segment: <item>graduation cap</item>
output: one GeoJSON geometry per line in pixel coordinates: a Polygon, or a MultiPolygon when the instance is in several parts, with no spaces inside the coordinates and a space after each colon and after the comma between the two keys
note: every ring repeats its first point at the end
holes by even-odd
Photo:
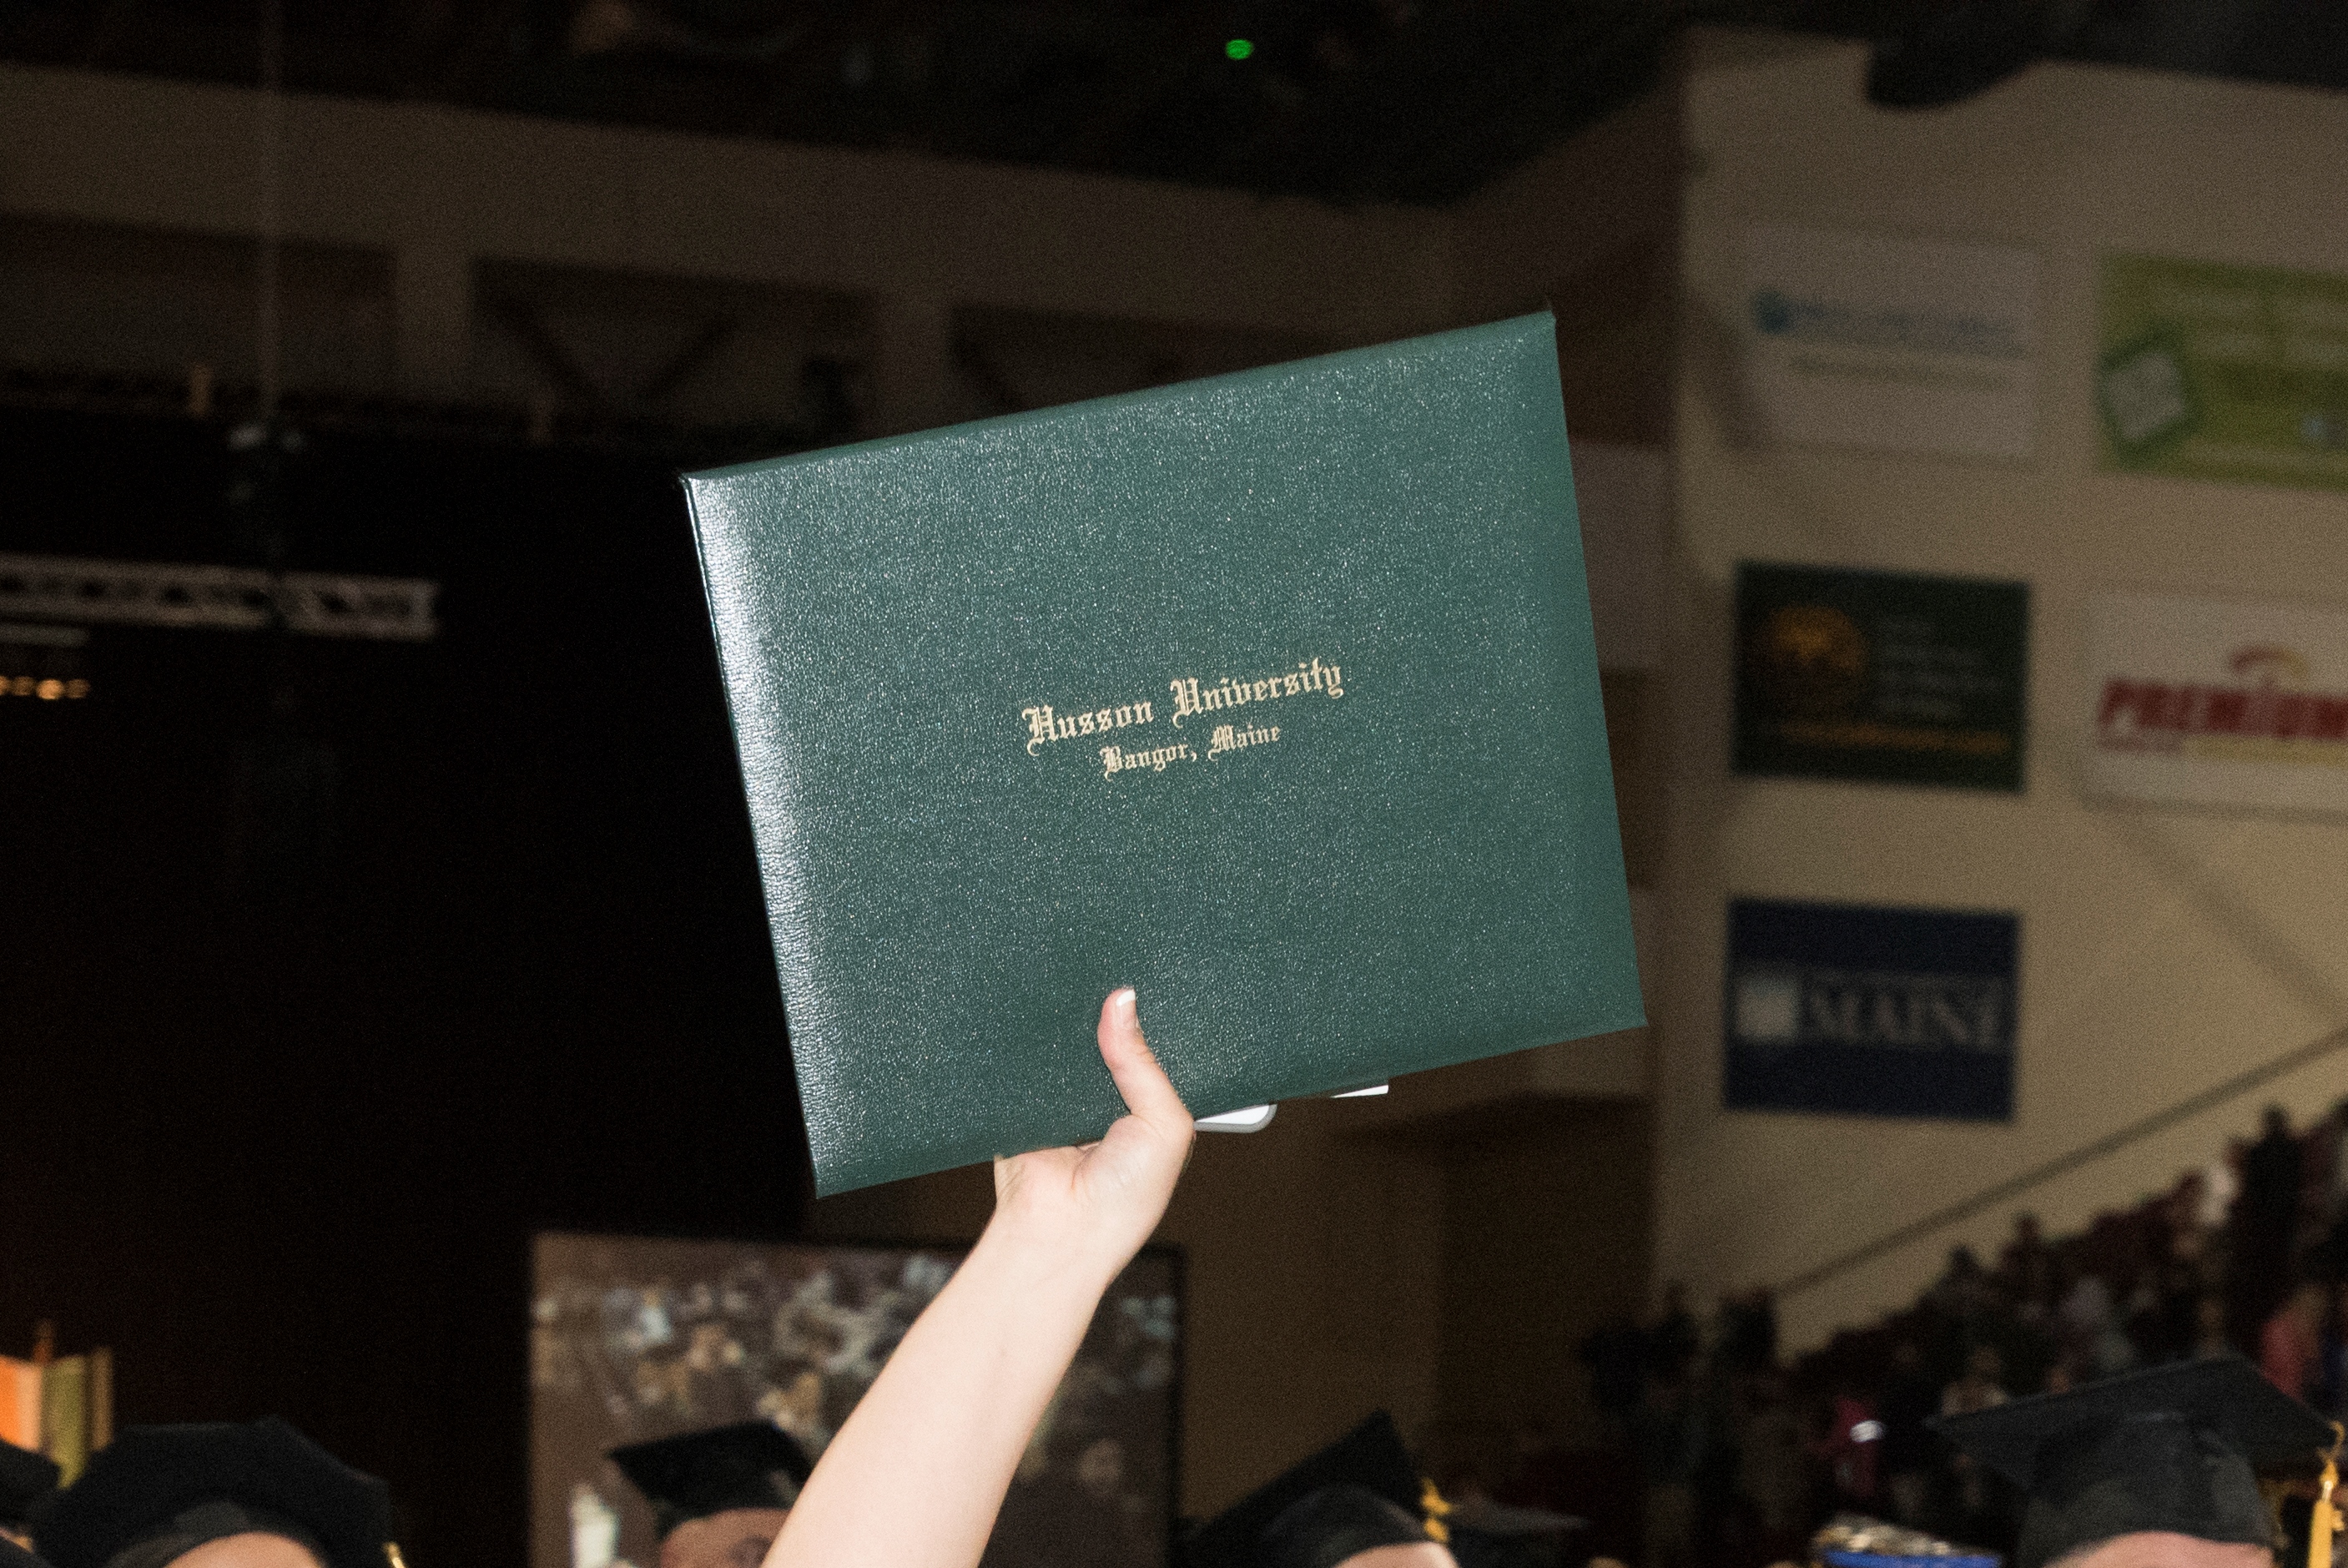
{"type": "Polygon", "coordinates": [[[2257,1470],[2306,1465],[2333,1447],[2336,1429],[2309,1408],[2277,1389],[2241,1357],[2228,1356],[2148,1368],[2059,1393],[2026,1398],[1968,1415],[1935,1418],[1931,1424],[1977,1461],[2016,1483],[2028,1496],[2015,1568],[2038,1568],[2084,1546],[2140,1532],[2173,1532],[2217,1542],[2272,1546],[2276,1523],[2256,1483],[2257,1470]]]}
{"type": "Polygon", "coordinates": [[[1334,1443],[1303,1460],[1193,1532],[1181,1545],[1183,1568],[1332,1568],[1354,1553],[1385,1545],[1419,1543],[1435,1538],[1420,1519],[1423,1485],[1389,1415],[1379,1410],[1334,1443]]]}
{"type": "Polygon", "coordinates": [[[61,1473],[58,1466],[45,1455],[0,1440],[0,1528],[20,1526],[30,1520],[36,1507],[55,1492],[61,1473]]]}
{"type": "Polygon", "coordinates": [[[252,1531],[285,1536],[308,1548],[328,1568],[400,1568],[390,1540],[388,1493],[384,1482],[344,1465],[282,1419],[269,1418],[248,1424],[217,1423],[130,1428],[93,1456],[80,1478],[57,1496],[40,1522],[36,1540],[42,1554],[57,1568],[158,1568],[206,1542],[252,1531]]]}
{"type": "Polygon", "coordinates": [[[1509,1505],[1483,1500],[1464,1501],[1454,1507],[1446,1522],[1450,1534],[1447,1546],[1462,1568],[1547,1568],[1560,1561],[1560,1543],[1564,1536],[1587,1527],[1586,1519],[1536,1507],[1509,1505]]]}
{"type": "Polygon", "coordinates": [[[614,1449],[607,1455],[652,1505],[659,1535],[664,1539],[685,1522],[738,1508],[785,1509],[790,1507],[814,1467],[799,1442],[767,1420],[753,1420],[614,1449]]]}

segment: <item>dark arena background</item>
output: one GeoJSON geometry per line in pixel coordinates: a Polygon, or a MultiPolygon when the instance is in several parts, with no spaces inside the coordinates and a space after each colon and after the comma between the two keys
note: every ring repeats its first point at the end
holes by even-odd
{"type": "Polygon", "coordinates": [[[60,1318],[72,1343],[120,1346],[118,1421],[283,1413],[350,1462],[390,1479],[415,1562],[518,1562],[523,1554],[526,1370],[518,1319],[535,1228],[784,1234],[802,1206],[804,1151],[751,851],[676,471],[703,457],[334,430],[305,435],[266,495],[221,422],[20,408],[0,412],[0,552],[366,573],[437,580],[438,635],[423,642],[91,623],[83,648],[7,647],[16,663],[67,662],[88,696],[0,699],[0,977],[16,1110],[0,1150],[0,1321],[60,1318]]]}

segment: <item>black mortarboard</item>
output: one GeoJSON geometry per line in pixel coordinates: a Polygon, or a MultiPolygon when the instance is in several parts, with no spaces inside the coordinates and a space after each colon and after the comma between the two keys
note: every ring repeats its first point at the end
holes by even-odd
{"type": "Polygon", "coordinates": [[[60,1474],[59,1467],[46,1456],[0,1439],[0,1527],[20,1525],[31,1518],[36,1508],[55,1491],[60,1474]]]}
{"type": "Polygon", "coordinates": [[[1445,1522],[1449,1532],[1448,1547],[1462,1568],[1516,1568],[1519,1564],[1548,1564],[1559,1561],[1559,1542],[1565,1536],[1588,1526],[1585,1519],[1540,1508],[1499,1504],[1485,1499],[1456,1504],[1445,1522]]]}
{"type": "Polygon", "coordinates": [[[664,1538],[684,1522],[737,1508],[788,1508],[812,1470],[811,1461],[797,1440],[769,1421],[753,1420],[618,1448],[608,1454],[653,1507],[658,1533],[664,1538]]]}
{"type": "Polygon", "coordinates": [[[2271,1546],[2275,1523],[2255,1481],[2257,1469],[2306,1464],[2333,1443],[2333,1424],[2272,1386],[2247,1360],[2228,1356],[2147,1368],[2061,1393],[2025,1398],[1972,1414],[1935,1418],[1931,1424],[1978,1462],[2008,1478],[2028,1494],[2015,1568],[2038,1568],[2084,1546],[2141,1531],[2171,1532],[2219,1542],[2271,1546]]]}
{"type": "Polygon", "coordinates": [[[1329,1563],[1374,1546],[1429,1539],[1418,1522],[1421,1483],[1391,1418],[1380,1410],[1334,1442],[1303,1460],[1194,1532],[1181,1545],[1183,1568],[1303,1568],[1344,1545],[1347,1549],[1329,1563]]]}
{"type": "Polygon", "coordinates": [[[36,1543],[55,1568],[155,1568],[208,1541],[251,1530],[288,1536],[310,1548],[330,1568],[397,1568],[390,1542],[388,1491],[381,1480],[346,1467],[280,1418],[252,1422],[129,1428],[92,1458],[80,1479],[58,1495],[39,1523],[36,1543]]]}
{"type": "Polygon", "coordinates": [[[1347,1484],[1319,1488],[1294,1501],[1274,1517],[1258,1537],[1253,1559],[1264,1568],[1336,1568],[1359,1553],[1385,1546],[1426,1543],[1428,1537],[1419,1519],[1382,1494],[1362,1486],[1347,1484]]]}

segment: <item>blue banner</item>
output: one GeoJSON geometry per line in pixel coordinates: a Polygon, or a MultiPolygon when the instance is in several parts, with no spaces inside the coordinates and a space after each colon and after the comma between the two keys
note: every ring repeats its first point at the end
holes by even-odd
{"type": "Polygon", "coordinates": [[[1730,903],[1725,1001],[1724,1104],[1729,1109],[1983,1120],[2011,1120],[2017,1010],[2018,918],[2014,915],[1738,899],[1730,903]]]}

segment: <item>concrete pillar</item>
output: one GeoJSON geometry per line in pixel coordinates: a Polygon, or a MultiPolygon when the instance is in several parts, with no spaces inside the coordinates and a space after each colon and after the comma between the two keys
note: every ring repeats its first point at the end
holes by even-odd
{"type": "Polygon", "coordinates": [[[874,435],[889,435],[933,427],[953,418],[953,390],[956,373],[953,360],[953,306],[945,295],[933,294],[902,294],[882,296],[877,303],[874,325],[875,348],[871,377],[874,397],[874,435]]]}
{"type": "Polygon", "coordinates": [[[396,378],[404,391],[423,396],[453,396],[463,390],[470,362],[473,297],[471,256],[460,242],[436,239],[402,243],[395,250],[392,287],[395,326],[394,353],[396,378]]]}

